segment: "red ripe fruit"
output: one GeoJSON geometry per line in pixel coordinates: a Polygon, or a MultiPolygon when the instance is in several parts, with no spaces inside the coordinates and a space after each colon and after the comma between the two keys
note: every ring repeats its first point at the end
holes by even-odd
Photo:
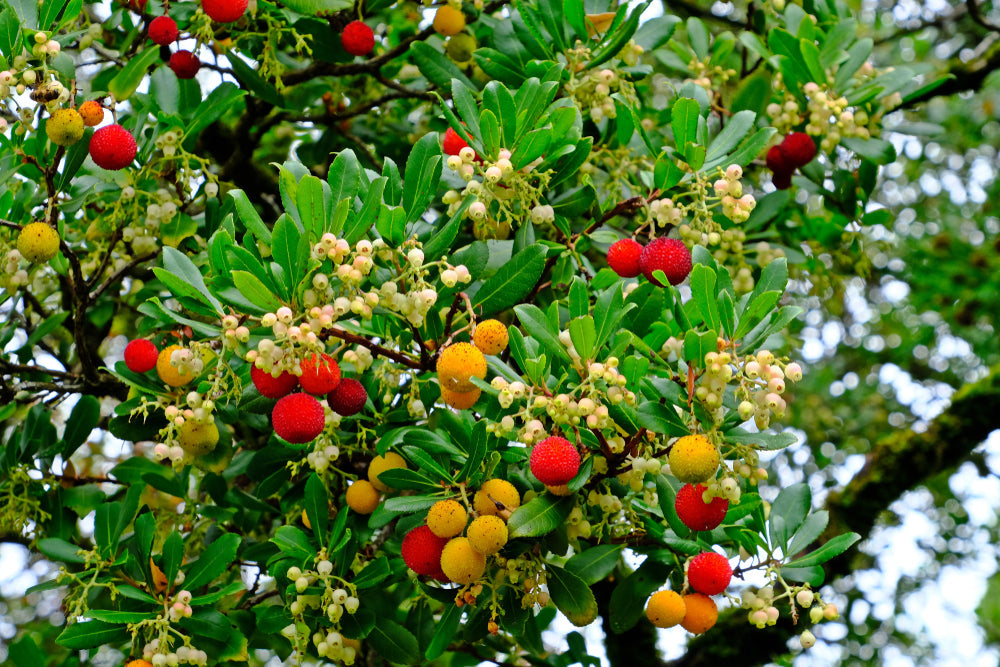
{"type": "Polygon", "coordinates": [[[351,416],[361,411],[364,407],[367,400],[367,392],[361,382],[355,379],[343,378],[327,396],[327,402],[331,409],[341,416],[351,416]]]}
{"type": "Polygon", "coordinates": [[[449,127],[445,132],[442,143],[442,149],[445,154],[450,155],[458,155],[463,148],[469,145],[453,128],[449,127]]]}
{"type": "Polygon", "coordinates": [[[691,559],[688,566],[688,581],[693,589],[706,595],[713,595],[721,593],[728,587],[732,576],[732,570],[727,559],[723,556],[715,552],[704,552],[691,559]]]}
{"type": "Polygon", "coordinates": [[[282,373],[276,378],[268,372],[258,368],[255,366],[251,366],[250,374],[252,382],[260,394],[268,398],[277,399],[281,398],[291,393],[299,384],[298,378],[292,373],[286,371],[282,373]]]}
{"type": "Polygon", "coordinates": [[[689,528],[696,531],[712,530],[722,523],[729,507],[729,501],[723,497],[716,497],[709,503],[703,502],[703,497],[706,487],[700,484],[694,485],[689,483],[685,485],[678,491],[675,502],[675,509],[682,523],[689,528]]]}
{"type": "Polygon", "coordinates": [[[784,190],[789,188],[791,184],[792,171],[783,171],[781,172],[775,172],[772,177],[772,182],[776,189],[780,190],[784,190]]]}
{"type": "Polygon", "coordinates": [[[186,50],[178,50],[171,55],[168,64],[169,67],[179,79],[190,79],[194,78],[200,68],[201,64],[197,56],[190,51],[186,50]]]}
{"type": "Polygon", "coordinates": [[[535,477],[545,485],[556,486],[566,484],[576,476],[580,466],[580,456],[575,446],[566,439],[558,436],[552,436],[533,446],[530,458],[530,468],[535,477]]]}
{"type": "Polygon", "coordinates": [[[368,25],[361,21],[356,20],[351,22],[345,27],[341,37],[342,44],[345,50],[350,54],[356,56],[366,56],[372,52],[375,43],[373,31],[368,25]]]}
{"type": "Polygon", "coordinates": [[[632,239],[622,239],[611,245],[607,254],[607,260],[610,267],[621,277],[637,277],[641,272],[639,261],[644,246],[632,239]]]}
{"type": "Polygon", "coordinates": [[[418,574],[437,578],[442,572],[440,561],[443,550],[450,538],[442,538],[437,536],[424,524],[407,533],[403,540],[401,550],[404,561],[409,568],[418,574]]]}
{"type": "Polygon", "coordinates": [[[781,144],[770,147],[766,156],[766,166],[774,172],[790,172],[794,168],[789,166],[788,161],[783,152],[781,144]]]}
{"type": "Polygon", "coordinates": [[[248,0],[203,0],[202,5],[203,10],[213,21],[221,23],[229,23],[234,22],[243,16],[247,9],[248,5],[248,0]]]}
{"type": "Polygon", "coordinates": [[[330,356],[325,354],[319,355],[315,353],[299,362],[302,372],[299,381],[303,389],[307,392],[314,395],[322,395],[327,394],[334,390],[340,381],[341,375],[338,363],[330,356]]]}
{"type": "Polygon", "coordinates": [[[129,342],[124,351],[124,361],[129,370],[138,373],[145,373],[155,368],[159,353],[159,351],[154,343],[146,339],[137,339],[129,342]]]}
{"type": "Polygon", "coordinates": [[[323,408],[317,399],[310,395],[303,393],[294,393],[283,397],[277,401],[272,412],[272,421],[275,433],[287,442],[294,444],[301,444],[311,442],[323,431],[325,421],[323,408]]]}
{"type": "Polygon", "coordinates": [[[179,32],[176,22],[168,16],[158,16],[151,21],[149,25],[149,36],[152,41],[159,45],[168,45],[173,42],[178,38],[179,32]]]}
{"type": "Polygon", "coordinates": [[[665,286],[653,277],[653,271],[658,270],[663,271],[671,285],[677,285],[684,281],[692,269],[692,260],[690,252],[683,242],[677,239],[657,238],[652,241],[643,249],[639,259],[639,264],[641,271],[648,280],[659,287],[665,286]]]}
{"type": "Polygon", "coordinates": [[[799,132],[792,132],[785,137],[781,145],[781,151],[789,167],[793,169],[804,166],[813,160],[817,151],[816,146],[813,140],[809,135],[799,132]]]}
{"type": "Polygon", "coordinates": [[[114,124],[100,128],[92,135],[89,146],[90,156],[99,167],[109,170],[120,170],[130,165],[137,154],[137,145],[133,136],[121,125],[114,124]]]}

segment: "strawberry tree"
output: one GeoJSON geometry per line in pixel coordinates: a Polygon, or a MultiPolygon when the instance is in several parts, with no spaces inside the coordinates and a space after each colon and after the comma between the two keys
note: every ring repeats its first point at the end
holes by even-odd
{"type": "Polygon", "coordinates": [[[53,632],[24,633],[10,649],[18,665],[84,664],[102,647],[138,665],[257,663],[271,655],[297,662],[438,664],[500,659],[550,665],[592,660],[572,633],[567,654],[551,651],[541,635],[561,615],[580,628],[601,618],[613,633],[679,625],[694,634],[711,633],[719,615],[814,644],[813,626],[838,617],[823,567],[861,536],[831,529],[805,483],[783,485],[768,472],[768,457],[799,439],[785,428],[804,366],[796,360],[797,296],[842,278],[817,252],[850,253],[857,227],[885,220],[868,202],[895,150],[881,135],[883,115],[936,86],[915,84],[920,68],[876,68],[848,7],[839,2],[754,6],[736,34],[667,14],[643,20],[650,2],[618,7],[579,0],[448,3],[432,10],[380,1],[90,3],[10,0],[0,10],[0,94],[11,119],[0,121],[2,297],[0,372],[0,532],[59,565],[33,592],[60,596],[65,621],[53,632]]]}

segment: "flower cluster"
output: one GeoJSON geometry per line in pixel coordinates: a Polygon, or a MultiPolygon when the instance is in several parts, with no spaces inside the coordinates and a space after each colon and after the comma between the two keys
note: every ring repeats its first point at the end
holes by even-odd
{"type": "MultiPolygon", "coordinates": [[[[325,550],[317,556],[315,568],[304,570],[296,566],[289,568],[286,575],[295,592],[295,597],[288,607],[296,622],[283,629],[282,634],[297,644],[311,638],[319,656],[342,662],[346,665],[354,664],[358,647],[355,641],[344,637],[341,633],[341,620],[345,612],[350,615],[355,614],[361,605],[354,585],[332,574],[334,565],[326,558],[325,550]],[[307,610],[319,610],[329,624],[316,628],[310,637],[309,629],[304,616],[307,610]]],[[[310,615],[311,620],[317,618],[310,615]]]]}

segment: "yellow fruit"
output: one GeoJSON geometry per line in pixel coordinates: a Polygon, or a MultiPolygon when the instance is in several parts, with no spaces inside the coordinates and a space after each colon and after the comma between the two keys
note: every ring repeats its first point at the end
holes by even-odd
{"type": "Polygon", "coordinates": [[[672,445],[669,455],[669,463],[672,474],[681,481],[687,483],[701,483],[713,477],[720,463],[720,455],[717,447],[704,436],[699,434],[682,437],[672,445]]]}
{"type": "Polygon", "coordinates": [[[473,335],[473,341],[476,347],[485,355],[495,355],[499,354],[507,347],[509,340],[507,329],[503,324],[494,319],[490,319],[478,324],[473,335]]]}
{"type": "Polygon", "coordinates": [[[646,615],[653,625],[660,628],[669,628],[677,625],[683,621],[686,613],[686,606],[683,598],[676,592],[669,590],[655,592],[649,599],[646,608],[646,615]]]}
{"type": "Polygon", "coordinates": [[[437,11],[433,23],[433,27],[435,31],[444,36],[449,37],[457,34],[465,28],[466,22],[464,14],[460,11],[448,5],[443,5],[437,11]]]}
{"type": "Polygon", "coordinates": [[[360,514],[370,514],[377,508],[380,498],[380,494],[377,488],[370,482],[366,480],[357,480],[347,489],[346,496],[346,502],[349,507],[360,514]]]}
{"type": "Polygon", "coordinates": [[[709,596],[699,593],[682,596],[686,612],[681,624],[685,629],[694,634],[702,634],[714,626],[718,617],[718,610],[716,604],[709,596]]]}
{"type": "Polygon", "coordinates": [[[79,109],[79,113],[85,125],[89,127],[93,127],[98,125],[104,120],[104,108],[96,101],[87,101],[80,105],[79,109]]]}
{"type": "Polygon", "coordinates": [[[489,515],[482,515],[473,520],[468,529],[467,536],[473,548],[484,555],[491,555],[496,553],[506,545],[509,535],[507,526],[503,520],[497,516],[489,515]]]}
{"type": "Polygon", "coordinates": [[[47,223],[41,222],[33,222],[23,227],[18,234],[17,249],[24,258],[33,263],[42,263],[47,262],[57,254],[59,247],[59,236],[57,231],[47,223]]]}
{"type": "Polygon", "coordinates": [[[453,391],[443,386],[441,388],[441,399],[446,405],[459,410],[467,409],[473,406],[481,396],[482,390],[477,387],[472,391],[466,392],[461,392],[453,391]]]}
{"type": "Polygon", "coordinates": [[[461,342],[449,346],[442,350],[437,362],[436,368],[441,386],[455,392],[470,392],[478,388],[469,379],[474,376],[484,380],[486,375],[487,365],[483,353],[476,347],[469,343],[461,342]]]}
{"type": "Polygon", "coordinates": [[[194,372],[180,373],[178,369],[170,363],[172,353],[176,350],[185,349],[180,345],[174,344],[163,349],[159,354],[157,359],[156,368],[157,374],[163,382],[172,387],[180,387],[192,381],[195,377],[194,372]]]}
{"type": "Polygon", "coordinates": [[[74,109],[58,109],[52,113],[46,124],[46,131],[50,140],[58,146],[68,146],[74,144],[82,138],[84,131],[84,120],[78,111],[74,109]]]}
{"type": "Polygon", "coordinates": [[[451,60],[457,63],[465,63],[471,60],[473,53],[477,47],[477,42],[474,36],[464,32],[461,32],[449,38],[445,47],[446,53],[451,60]]]}
{"type": "Polygon", "coordinates": [[[195,456],[204,455],[214,450],[219,440],[219,431],[214,421],[203,423],[190,419],[184,422],[180,429],[177,442],[189,453],[195,456]]]}
{"type": "Polygon", "coordinates": [[[369,465],[368,472],[368,478],[370,483],[378,490],[383,492],[395,490],[378,480],[378,476],[386,470],[396,468],[407,468],[406,461],[398,454],[394,452],[387,452],[386,456],[378,456],[374,457],[369,465]]]}
{"type": "Polygon", "coordinates": [[[453,537],[460,534],[464,531],[468,517],[465,507],[456,501],[448,499],[437,502],[429,509],[426,522],[429,529],[437,536],[443,538],[453,537]]]}
{"type": "Polygon", "coordinates": [[[518,491],[510,482],[500,479],[492,479],[484,482],[474,497],[474,508],[481,515],[490,515],[499,516],[501,511],[512,512],[520,506],[520,497],[518,491]],[[502,507],[498,508],[498,502],[502,507]]]}
{"type": "Polygon", "coordinates": [[[474,549],[469,539],[465,537],[454,537],[444,547],[441,557],[441,566],[444,573],[451,581],[461,584],[470,584],[482,577],[485,571],[486,557],[474,549]]]}

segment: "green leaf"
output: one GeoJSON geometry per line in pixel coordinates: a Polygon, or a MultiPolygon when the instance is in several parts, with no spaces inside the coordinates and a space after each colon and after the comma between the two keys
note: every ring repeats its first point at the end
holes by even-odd
{"type": "Polygon", "coordinates": [[[402,449],[410,461],[415,464],[416,468],[422,473],[440,482],[453,482],[451,474],[428,453],[418,446],[404,445],[402,449]]]}
{"type": "Polygon", "coordinates": [[[9,652],[8,656],[12,664],[18,667],[46,667],[47,662],[47,658],[45,654],[38,646],[31,635],[25,634],[17,641],[9,645],[9,652]]]}
{"type": "Polygon", "coordinates": [[[195,264],[183,253],[171,247],[164,247],[162,257],[163,267],[169,272],[187,282],[190,286],[203,293],[203,301],[211,305],[217,313],[222,314],[222,305],[208,290],[201,272],[195,264]]]}
{"type": "Polygon", "coordinates": [[[545,266],[546,248],[543,244],[534,244],[521,251],[492,276],[484,282],[472,299],[473,308],[484,317],[506,309],[519,301],[530,292],[542,275],[545,266]]]}
{"type": "Polygon", "coordinates": [[[743,142],[735,152],[730,155],[727,161],[730,164],[735,164],[744,167],[757,157],[767,145],[773,135],[777,133],[777,129],[773,127],[766,127],[757,131],[743,142]]]}
{"type": "Polygon", "coordinates": [[[797,581],[807,583],[817,588],[823,584],[825,579],[825,573],[822,567],[818,565],[804,567],[781,567],[780,571],[783,578],[790,581],[797,581]]]}
{"type": "Polygon", "coordinates": [[[367,637],[371,645],[382,657],[391,662],[406,664],[415,664],[419,659],[420,654],[418,640],[411,632],[401,625],[383,615],[379,615],[376,620],[376,624],[367,637]]]}
{"type": "Polygon", "coordinates": [[[277,88],[263,77],[236,52],[227,53],[227,58],[232,67],[234,76],[256,97],[278,108],[286,108],[286,101],[277,88]]]}
{"type": "Polygon", "coordinates": [[[265,312],[273,312],[282,306],[281,300],[271,292],[257,276],[247,271],[238,270],[231,272],[232,280],[241,293],[248,298],[250,302],[265,312]]]}
{"type": "Polygon", "coordinates": [[[690,281],[692,297],[706,325],[717,331],[721,330],[721,321],[716,298],[716,273],[709,267],[703,264],[696,264],[691,272],[690,281]]]}
{"type": "Polygon", "coordinates": [[[533,499],[513,512],[508,521],[508,529],[510,538],[531,537],[539,537],[547,534],[563,524],[574,504],[573,497],[555,498],[546,493],[533,499]]]}
{"type": "Polygon", "coordinates": [[[124,625],[113,624],[101,621],[94,620],[80,622],[67,626],[57,638],[57,643],[72,650],[89,649],[107,645],[115,645],[127,638],[128,634],[124,625]]]}
{"type": "Polygon", "coordinates": [[[496,155],[501,145],[501,138],[499,121],[494,113],[488,109],[483,109],[480,115],[479,121],[481,134],[481,139],[484,148],[485,156],[491,158],[496,155]]]}
{"type": "Polygon", "coordinates": [[[271,232],[265,224],[250,201],[245,192],[239,189],[234,189],[227,192],[233,199],[239,217],[248,231],[258,240],[267,245],[271,245],[271,232]]]}
{"type": "Polygon", "coordinates": [[[221,117],[224,113],[231,112],[247,92],[239,88],[236,84],[227,81],[220,84],[200,103],[186,129],[183,142],[185,149],[193,150],[195,143],[203,130],[221,117]]]}
{"type": "Polygon", "coordinates": [[[519,86],[525,79],[524,68],[516,60],[501,52],[488,47],[478,47],[472,57],[482,70],[492,78],[511,86],[519,86]]]}
{"type": "Polygon", "coordinates": [[[4,4],[9,5],[10,9],[15,13],[22,27],[30,30],[34,30],[38,29],[38,3],[34,0],[7,0],[4,4]]]}
{"type": "Polygon", "coordinates": [[[671,528],[676,534],[684,536],[689,534],[690,530],[680,519],[676,511],[676,498],[677,492],[681,486],[681,482],[674,477],[660,473],[654,479],[657,490],[658,501],[661,512],[671,528]]]}
{"type": "Polygon", "coordinates": [[[787,556],[793,556],[801,551],[817,540],[826,528],[829,518],[828,512],[824,510],[815,512],[809,515],[799,528],[794,533],[788,543],[787,552],[787,556]]]}
{"type": "Polygon", "coordinates": [[[486,430],[486,420],[478,420],[473,428],[469,443],[468,454],[465,462],[456,479],[461,482],[470,478],[480,467],[485,459],[488,448],[488,436],[486,430]]]}
{"type": "Polygon", "coordinates": [[[401,207],[390,207],[382,205],[379,212],[376,223],[376,229],[382,238],[391,246],[395,247],[401,244],[405,237],[407,218],[405,210],[401,207]]]}
{"type": "Polygon", "coordinates": [[[174,581],[184,556],[184,543],[183,538],[179,532],[173,531],[166,539],[162,548],[162,569],[169,587],[174,581]]]}
{"type": "Polygon", "coordinates": [[[396,489],[411,489],[421,491],[435,491],[441,488],[439,483],[435,480],[428,476],[416,471],[403,468],[395,468],[386,470],[379,474],[379,480],[391,488],[396,489]]]}
{"type": "Polygon", "coordinates": [[[797,442],[798,438],[794,433],[786,431],[779,433],[769,433],[765,432],[749,433],[740,428],[735,428],[726,432],[726,440],[740,444],[751,445],[758,449],[771,451],[785,448],[797,442]]]}
{"type": "Polygon", "coordinates": [[[383,582],[391,573],[388,559],[383,555],[366,565],[355,577],[354,582],[355,586],[360,590],[371,588],[383,582]]]}
{"type": "Polygon", "coordinates": [[[326,537],[329,519],[329,501],[326,488],[321,478],[314,471],[306,481],[304,497],[305,510],[313,531],[318,543],[322,545],[326,544],[326,537]]]}
{"type": "Polygon", "coordinates": [[[574,555],[566,563],[566,570],[574,574],[588,585],[592,585],[610,575],[620,560],[620,555],[623,547],[619,545],[597,545],[574,555]]]}
{"type": "Polygon", "coordinates": [[[475,90],[476,87],[455,64],[440,51],[423,41],[416,41],[409,45],[409,52],[418,68],[427,80],[439,88],[448,89],[453,80],[459,80],[464,85],[475,90]]]}
{"type": "Polygon", "coordinates": [[[675,146],[679,149],[683,149],[689,142],[696,143],[698,120],[700,116],[700,106],[696,100],[688,98],[678,98],[672,107],[671,122],[671,127],[673,131],[675,146]]]}
{"type": "Polygon", "coordinates": [[[651,557],[647,558],[637,570],[622,580],[613,591],[609,605],[610,626],[613,632],[622,633],[633,627],[645,613],[645,606],[649,595],[661,587],[675,568],[651,557]]]}
{"type": "Polygon", "coordinates": [[[653,401],[645,401],[640,404],[637,411],[640,424],[648,430],[657,433],[665,434],[671,436],[681,436],[689,434],[688,429],[672,404],[663,404],[653,401]]]}
{"type": "Polygon", "coordinates": [[[808,483],[801,482],[787,487],[782,490],[772,504],[769,516],[770,529],[772,540],[772,546],[780,546],[784,550],[791,536],[805,520],[811,506],[811,492],[808,483]],[[777,518],[781,518],[781,522],[777,522],[777,518]]]}
{"type": "Polygon", "coordinates": [[[574,573],[558,567],[548,564],[545,569],[547,574],[547,583],[552,600],[560,611],[577,627],[582,627],[588,625],[596,619],[598,612],[596,598],[586,582],[574,573]]]}
{"type": "Polygon", "coordinates": [[[787,563],[782,568],[782,573],[787,568],[805,568],[810,567],[824,563],[841,554],[862,538],[856,533],[846,533],[838,536],[827,542],[822,546],[805,556],[787,563]]]}
{"type": "MultiPolygon", "coordinates": [[[[436,194],[442,170],[442,153],[439,138],[436,132],[426,134],[415,144],[408,157],[404,173],[403,190],[403,207],[406,211],[405,222],[413,222],[421,217],[430,199],[436,194]]],[[[397,245],[403,240],[401,239],[392,245],[397,245]]]]}
{"type": "Polygon", "coordinates": [[[86,558],[80,554],[81,548],[61,538],[49,537],[40,539],[37,544],[38,550],[44,555],[55,560],[70,563],[86,563],[86,558]]]}
{"type": "Polygon", "coordinates": [[[687,19],[686,28],[689,42],[696,55],[699,60],[704,60],[709,57],[709,33],[704,23],[699,19],[695,17],[691,17],[687,19]]]}
{"type": "MultiPolygon", "coordinates": [[[[318,239],[326,230],[330,222],[328,218],[327,205],[324,193],[323,182],[315,176],[310,174],[305,176],[299,181],[296,199],[296,203],[302,227],[306,235],[313,239],[318,239]]],[[[292,248],[293,252],[295,248],[293,244],[292,248]]]]}
{"type": "MultiPolygon", "coordinates": [[[[361,167],[355,152],[350,148],[339,151],[327,174],[327,180],[332,192],[332,200],[335,205],[346,198],[352,200],[357,196],[360,186],[360,173],[361,167]]],[[[373,190],[374,180],[369,188],[369,198],[373,190]]],[[[340,230],[330,230],[338,234],[340,230]]],[[[381,200],[381,187],[378,191],[381,200]]]]}
{"type": "Polygon", "coordinates": [[[445,609],[436,625],[434,633],[423,656],[430,661],[435,660],[444,654],[458,630],[463,612],[462,608],[450,603],[445,609]]]}
{"type": "Polygon", "coordinates": [[[861,156],[881,165],[885,165],[896,161],[896,152],[892,143],[886,140],[874,138],[864,139],[853,137],[846,137],[841,140],[841,144],[850,150],[861,156]]]}
{"type": "Polygon", "coordinates": [[[596,351],[595,343],[596,345],[597,336],[593,317],[589,315],[573,319],[569,323],[569,329],[574,348],[580,356],[582,360],[589,360],[593,358],[596,351]]]}
{"type": "Polygon", "coordinates": [[[751,299],[745,311],[740,315],[734,336],[737,340],[744,337],[769,315],[783,294],[777,291],[769,291],[757,295],[751,299]]]}
{"type": "Polygon", "coordinates": [[[91,609],[84,613],[85,617],[116,624],[138,623],[147,620],[151,620],[155,618],[158,613],[154,610],[143,612],[105,610],[91,609]]]}
{"type": "MultiPolygon", "coordinates": [[[[236,554],[241,541],[240,537],[233,533],[225,533],[208,545],[196,561],[187,567],[185,574],[184,587],[189,590],[194,590],[201,586],[209,583],[220,575],[228,568],[236,562],[236,554]]],[[[287,527],[281,527],[280,531],[287,527]]]]}
{"type": "Polygon", "coordinates": [[[705,168],[711,168],[723,162],[728,153],[738,146],[748,135],[753,128],[756,118],[756,112],[743,110],[736,113],[728,119],[724,128],[709,144],[706,156],[705,168]]]}
{"type": "Polygon", "coordinates": [[[536,306],[532,304],[519,304],[513,308],[519,321],[529,335],[555,356],[568,363],[570,359],[568,352],[558,338],[558,335],[542,311],[536,306]]]}

